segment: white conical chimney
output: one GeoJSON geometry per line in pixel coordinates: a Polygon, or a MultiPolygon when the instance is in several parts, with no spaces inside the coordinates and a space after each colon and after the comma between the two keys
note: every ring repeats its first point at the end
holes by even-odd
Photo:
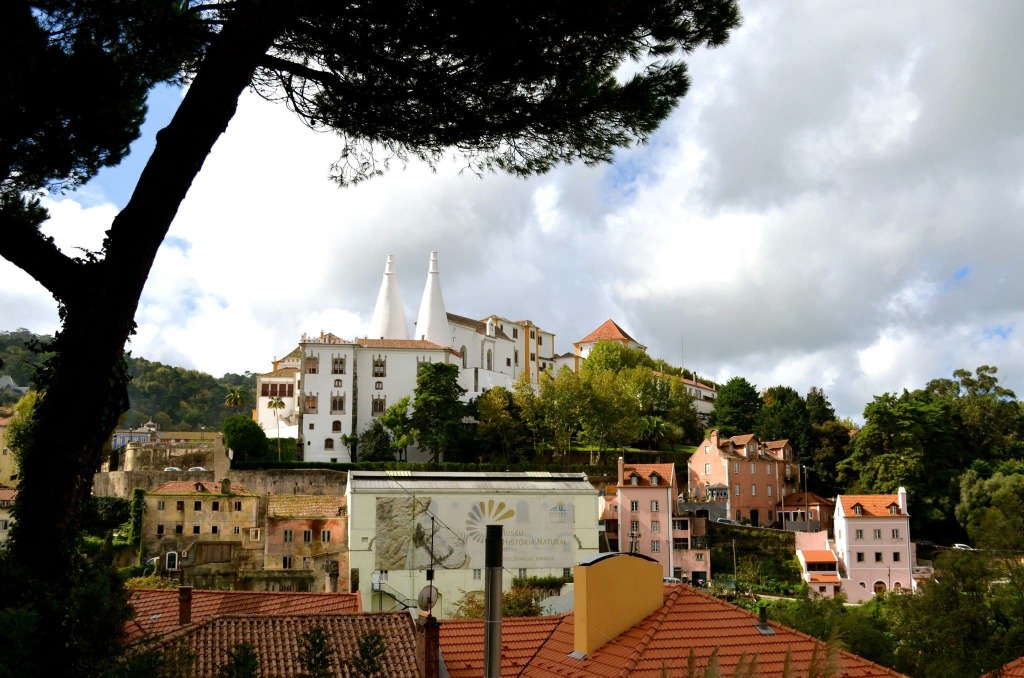
{"type": "Polygon", "coordinates": [[[409,339],[406,315],[399,293],[397,280],[392,270],[393,260],[392,255],[388,255],[381,285],[371,321],[369,338],[392,339],[409,339]]]}
{"type": "Polygon", "coordinates": [[[427,340],[441,346],[449,347],[451,343],[450,330],[440,284],[438,266],[437,252],[432,250],[426,282],[422,298],[415,330],[415,339],[427,340]]]}

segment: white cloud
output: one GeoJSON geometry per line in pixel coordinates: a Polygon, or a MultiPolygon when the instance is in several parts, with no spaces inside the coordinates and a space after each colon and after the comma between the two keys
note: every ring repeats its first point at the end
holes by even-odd
{"type": "MultiPolygon", "coordinates": [[[[565,167],[529,181],[494,175],[477,178],[446,162],[435,173],[416,162],[354,188],[339,189],[326,180],[339,140],[307,130],[285,109],[247,95],[182,206],[146,287],[131,348],[138,355],[213,372],[263,371],[308,331],[355,336],[366,330],[387,254],[393,254],[409,322],[415,320],[430,250],[438,250],[448,310],[477,318],[492,313],[531,320],[557,333],[556,350],[563,351],[610,316],[658,355],[717,378],[741,375],[762,388],[778,384],[825,387],[840,414],[858,417],[873,395],[920,386],[957,368],[996,364],[1005,385],[1024,392],[1024,350],[1016,329],[1024,325],[1024,275],[1018,261],[1024,240],[1024,89],[1011,87],[1024,61],[1024,44],[1016,36],[1024,5],[981,2],[833,2],[745,5],[745,24],[724,48],[691,55],[692,91],[647,146],[621,151],[612,167],[565,167]]],[[[114,212],[100,184],[88,194],[53,199],[51,232],[63,248],[97,248],[114,212]]],[[[0,261],[0,312],[9,328],[57,329],[53,300],[25,275],[0,261]]]]}

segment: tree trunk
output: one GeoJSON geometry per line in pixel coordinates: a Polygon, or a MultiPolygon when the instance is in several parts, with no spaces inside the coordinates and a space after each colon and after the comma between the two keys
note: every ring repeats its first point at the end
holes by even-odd
{"type": "MultiPolygon", "coordinates": [[[[236,110],[238,97],[251,82],[253,71],[298,4],[291,0],[272,1],[242,0],[210,49],[171,123],[157,135],[156,147],[127,206],[116,218],[107,234],[104,259],[71,262],[60,280],[48,278],[38,261],[27,267],[59,299],[63,325],[52,346],[55,353],[36,377],[41,393],[29,435],[30,442],[22,455],[21,480],[10,544],[11,564],[29,578],[21,584],[20,601],[0,600],[0,607],[32,605],[37,596],[62,596],[71,584],[82,505],[91,492],[93,475],[99,469],[103,446],[127,405],[124,347],[134,328],[134,317],[150,268],[180,204],[216,140],[223,133],[236,110]]],[[[43,624],[42,630],[54,635],[43,640],[41,647],[61,648],[72,644],[54,625],[43,624]]]]}

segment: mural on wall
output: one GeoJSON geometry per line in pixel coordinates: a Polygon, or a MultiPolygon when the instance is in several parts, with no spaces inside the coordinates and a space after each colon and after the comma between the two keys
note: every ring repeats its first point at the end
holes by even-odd
{"type": "Polygon", "coordinates": [[[488,498],[444,496],[377,497],[376,504],[375,568],[379,570],[422,570],[432,566],[437,569],[484,568],[484,546],[487,524],[503,525],[503,563],[504,567],[563,568],[572,566],[574,541],[572,504],[546,497],[529,497],[496,495],[488,498]]]}

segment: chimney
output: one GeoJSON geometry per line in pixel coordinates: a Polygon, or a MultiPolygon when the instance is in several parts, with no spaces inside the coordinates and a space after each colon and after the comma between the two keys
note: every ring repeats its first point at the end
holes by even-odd
{"type": "Polygon", "coordinates": [[[774,631],[768,623],[767,612],[767,605],[763,603],[759,604],[758,621],[756,627],[761,634],[766,635],[774,635],[774,631]]]}
{"type": "Polygon", "coordinates": [[[229,478],[224,478],[221,482],[221,494],[226,495],[231,495],[231,482],[229,478]]]}
{"type": "Polygon", "coordinates": [[[907,496],[907,490],[903,487],[898,487],[898,502],[901,515],[908,515],[907,496]]]}
{"type": "Polygon", "coordinates": [[[416,640],[416,659],[422,678],[439,678],[440,672],[439,622],[428,612],[420,615],[415,624],[416,640]]]}
{"type": "Polygon", "coordinates": [[[501,678],[501,643],[503,548],[503,525],[486,525],[485,556],[485,567],[484,654],[484,678],[501,678]]]}
{"type": "Polygon", "coordinates": [[[575,609],[574,614],[574,651],[569,655],[581,659],[640,622],[664,605],[663,565],[647,556],[621,553],[603,554],[575,567],[574,582],[575,609]]]}
{"type": "Polygon", "coordinates": [[[192,597],[192,586],[179,586],[179,625],[183,626],[191,623],[192,597]]]}
{"type": "Polygon", "coordinates": [[[618,472],[617,482],[620,486],[624,481],[623,475],[624,469],[624,459],[621,455],[618,458],[618,464],[617,466],[618,472]]]}

